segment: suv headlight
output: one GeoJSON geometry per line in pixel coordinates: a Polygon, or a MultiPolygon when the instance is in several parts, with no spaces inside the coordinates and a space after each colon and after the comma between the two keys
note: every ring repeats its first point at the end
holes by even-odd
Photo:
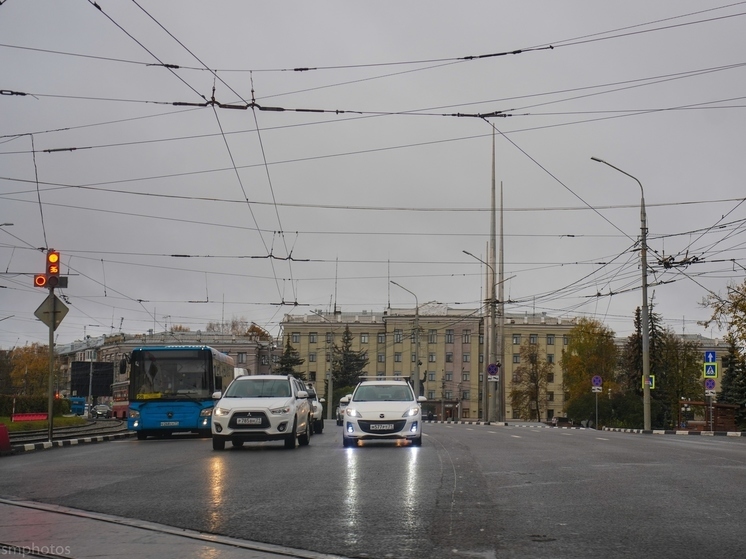
{"type": "Polygon", "coordinates": [[[410,417],[418,415],[420,412],[420,407],[418,406],[414,406],[410,408],[403,414],[402,418],[403,417],[410,417]]]}
{"type": "Polygon", "coordinates": [[[230,414],[230,410],[225,408],[218,407],[213,409],[213,414],[216,416],[226,416],[230,414]]]}
{"type": "Polygon", "coordinates": [[[291,411],[291,407],[289,406],[283,406],[281,407],[273,408],[269,410],[272,414],[277,415],[285,415],[290,413],[291,411]]]}

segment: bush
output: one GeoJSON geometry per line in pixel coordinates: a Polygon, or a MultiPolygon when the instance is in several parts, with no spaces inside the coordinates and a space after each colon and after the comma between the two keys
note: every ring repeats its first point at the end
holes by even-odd
{"type": "MultiPolygon", "coordinates": [[[[44,413],[48,412],[48,397],[44,396],[22,396],[0,395],[0,416],[10,417],[14,411],[14,400],[15,402],[15,413],[44,413]]],[[[53,416],[59,416],[70,413],[70,402],[65,399],[55,399],[53,403],[53,416]]]]}

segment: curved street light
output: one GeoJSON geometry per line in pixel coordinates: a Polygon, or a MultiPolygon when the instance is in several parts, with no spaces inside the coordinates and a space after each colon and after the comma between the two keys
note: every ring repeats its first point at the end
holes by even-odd
{"type": "Polygon", "coordinates": [[[420,371],[419,348],[419,306],[418,299],[415,293],[406,288],[391,279],[390,282],[411,294],[415,299],[415,319],[414,323],[415,335],[415,378],[413,384],[414,393],[416,397],[420,397],[420,371]]]}
{"type": "Polygon", "coordinates": [[[642,339],[642,357],[644,424],[644,430],[651,431],[651,421],[650,372],[649,339],[649,316],[647,290],[648,285],[647,278],[647,224],[643,186],[636,177],[597,157],[591,157],[591,160],[604,164],[635,180],[641,188],[641,209],[640,213],[641,225],[641,247],[642,289],[641,329],[642,339]]]}

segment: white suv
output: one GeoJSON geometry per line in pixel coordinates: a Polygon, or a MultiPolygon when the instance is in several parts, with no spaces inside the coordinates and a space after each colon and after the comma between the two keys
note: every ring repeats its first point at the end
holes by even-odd
{"type": "Polygon", "coordinates": [[[344,412],[343,423],[343,445],[347,447],[354,446],[361,440],[397,439],[411,441],[414,446],[420,446],[422,442],[422,423],[420,402],[427,401],[423,395],[417,398],[408,382],[393,380],[372,380],[359,382],[351,397],[345,397],[349,402],[344,412]]]}
{"type": "Polygon", "coordinates": [[[302,446],[309,445],[312,431],[311,408],[306,389],[300,381],[291,376],[273,375],[261,375],[255,376],[243,375],[234,379],[223,394],[216,392],[212,397],[220,399],[214,406],[212,420],[212,441],[214,450],[223,450],[229,440],[236,448],[248,441],[262,441],[283,440],[286,448],[292,449],[296,448],[296,439],[302,446]]]}

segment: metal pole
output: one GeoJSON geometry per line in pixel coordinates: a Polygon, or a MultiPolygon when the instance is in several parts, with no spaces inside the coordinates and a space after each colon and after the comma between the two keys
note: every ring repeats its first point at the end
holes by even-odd
{"type": "Polygon", "coordinates": [[[647,277],[647,222],[643,186],[637,178],[605,161],[595,157],[591,157],[592,161],[600,162],[635,180],[641,188],[641,208],[640,212],[641,226],[641,249],[642,287],[641,329],[642,341],[642,360],[644,424],[644,430],[651,431],[651,399],[650,388],[649,321],[649,313],[647,291],[648,286],[647,277]]]}
{"type": "Polygon", "coordinates": [[[415,327],[415,378],[413,384],[413,390],[417,398],[420,394],[420,376],[419,353],[418,351],[419,347],[419,308],[418,299],[415,293],[406,288],[391,279],[389,282],[399,287],[414,296],[416,305],[415,310],[414,329],[415,327]]]}
{"type": "Polygon", "coordinates": [[[50,286],[49,291],[52,304],[51,313],[51,318],[49,326],[49,370],[48,403],[48,441],[53,442],[53,382],[54,360],[54,334],[56,318],[56,298],[54,295],[54,288],[50,286]]]}

